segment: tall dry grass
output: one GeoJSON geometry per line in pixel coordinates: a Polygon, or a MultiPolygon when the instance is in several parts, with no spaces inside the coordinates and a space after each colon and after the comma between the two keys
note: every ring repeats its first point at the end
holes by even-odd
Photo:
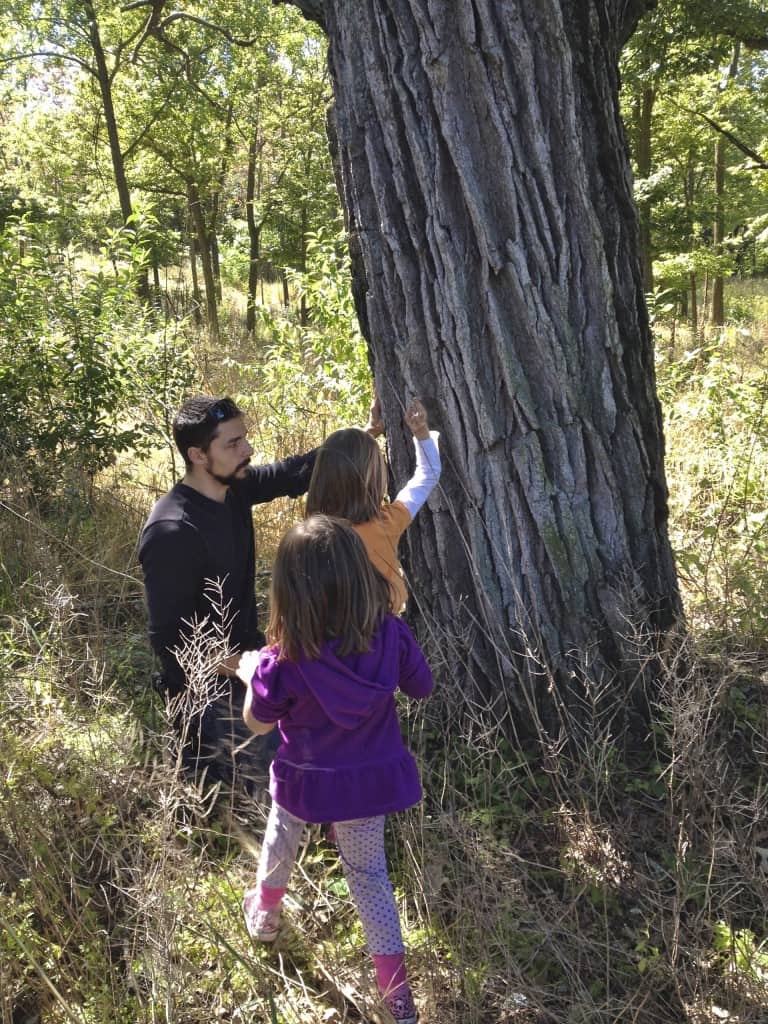
{"type": "MultiPolygon", "coordinates": [[[[426,798],[420,807],[392,821],[388,845],[424,1021],[654,1021],[760,1021],[766,1001],[764,948],[768,855],[765,775],[768,741],[763,665],[756,656],[724,656],[688,641],[665,668],[648,749],[628,764],[614,729],[622,714],[605,691],[593,703],[593,720],[573,726],[580,743],[514,750],[490,707],[459,708],[458,681],[443,680],[435,698],[417,710],[403,708],[406,727],[423,766],[426,798]]],[[[378,1009],[363,942],[332,845],[315,832],[309,835],[291,886],[285,934],[274,952],[255,948],[246,935],[239,908],[242,891],[252,881],[265,807],[194,788],[177,772],[171,733],[151,693],[141,613],[125,559],[130,545],[114,542],[101,566],[73,525],[56,545],[50,524],[31,507],[23,518],[2,518],[3,551],[16,550],[15,579],[6,568],[3,602],[2,799],[0,854],[0,984],[4,1024],[26,1019],[43,1021],[368,1020],[378,1009]]],[[[100,526],[114,531],[114,494],[92,507],[100,526]]]]}

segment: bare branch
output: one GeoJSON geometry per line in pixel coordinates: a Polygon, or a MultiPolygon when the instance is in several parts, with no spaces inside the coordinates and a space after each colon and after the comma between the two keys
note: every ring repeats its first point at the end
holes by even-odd
{"type": "Polygon", "coordinates": [[[7,64],[26,59],[38,57],[68,61],[77,64],[90,74],[97,78],[95,69],[85,61],[78,57],[72,54],[59,53],[54,51],[43,51],[41,50],[22,53],[0,58],[0,64],[7,64]]]}
{"type": "Polygon", "coordinates": [[[730,131],[719,124],[707,115],[700,111],[694,110],[678,104],[679,109],[683,110],[688,113],[701,119],[713,129],[727,139],[734,147],[754,161],[755,167],[752,169],[768,170],[768,161],[736,136],[730,131]]]}
{"type": "Polygon", "coordinates": [[[257,42],[259,37],[255,36],[250,39],[244,39],[233,36],[231,32],[225,28],[198,16],[182,12],[174,12],[162,20],[158,27],[160,31],[164,31],[167,26],[176,21],[183,20],[190,21],[210,30],[217,32],[234,45],[245,47],[249,47],[253,45],[257,42]]]}

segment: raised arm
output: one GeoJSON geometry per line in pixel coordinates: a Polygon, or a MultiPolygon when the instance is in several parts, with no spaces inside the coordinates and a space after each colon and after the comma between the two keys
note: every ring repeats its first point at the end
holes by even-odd
{"type": "Polygon", "coordinates": [[[252,505],[267,502],[279,497],[297,497],[307,492],[316,456],[316,449],[307,453],[267,464],[250,467],[246,479],[237,485],[252,505]]]}
{"type": "Polygon", "coordinates": [[[408,405],[405,415],[405,420],[414,437],[416,464],[413,476],[397,495],[396,500],[406,506],[413,519],[439,480],[441,469],[441,463],[438,445],[439,433],[429,430],[427,414],[422,403],[417,400],[408,405]]]}

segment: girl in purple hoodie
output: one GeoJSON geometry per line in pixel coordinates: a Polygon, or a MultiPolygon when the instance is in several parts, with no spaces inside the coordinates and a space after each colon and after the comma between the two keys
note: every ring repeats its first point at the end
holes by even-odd
{"type": "Polygon", "coordinates": [[[282,740],[270,769],[271,808],[262,849],[256,887],[245,894],[244,909],[249,934],[264,942],[277,938],[281,905],[305,823],[333,823],[343,869],[359,913],[381,994],[398,1024],[415,1024],[417,1016],[405,969],[403,940],[384,852],[384,816],[416,804],[422,797],[418,769],[401,736],[394,696],[396,689],[418,700],[432,691],[431,670],[405,622],[390,613],[389,585],[371,564],[361,539],[345,521],[315,514],[291,529],[280,542],[272,577],[267,648],[244,654],[237,673],[248,687],[243,719],[253,732],[264,735],[277,724],[282,740]]]}

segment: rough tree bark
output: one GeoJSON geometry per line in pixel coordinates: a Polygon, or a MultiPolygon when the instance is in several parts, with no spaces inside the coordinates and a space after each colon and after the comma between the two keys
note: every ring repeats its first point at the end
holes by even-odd
{"type": "MultiPolygon", "coordinates": [[[[652,342],[643,297],[637,216],[618,100],[617,56],[646,4],[621,0],[318,0],[294,4],[327,29],[335,98],[335,132],[356,273],[356,298],[388,424],[402,423],[400,402],[410,394],[423,396],[442,435],[445,468],[440,490],[407,535],[407,561],[424,633],[436,628],[453,671],[487,697],[503,692],[520,709],[531,694],[540,708],[549,703],[546,666],[563,696],[585,672],[629,687],[638,674],[629,634],[638,629],[656,633],[672,626],[680,610],[674,565],[667,534],[667,503],[660,410],[656,399],[652,342]]],[[[411,458],[406,436],[395,428],[390,439],[395,479],[405,480],[411,458]]]]}

